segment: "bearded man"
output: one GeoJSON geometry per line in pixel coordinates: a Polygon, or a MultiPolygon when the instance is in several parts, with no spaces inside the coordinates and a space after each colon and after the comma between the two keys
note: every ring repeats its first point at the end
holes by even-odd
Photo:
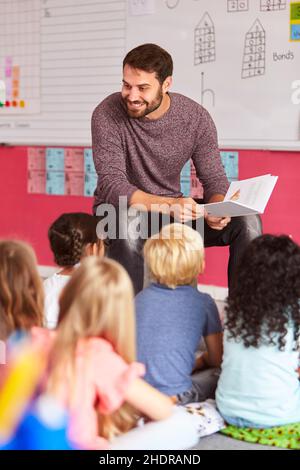
{"type": "Polygon", "coordinates": [[[92,119],[93,156],[98,179],[94,202],[94,213],[103,217],[102,207],[110,204],[120,212],[120,197],[126,198],[125,210],[128,217],[118,217],[116,236],[109,239],[108,255],[121,263],[130,274],[136,294],[144,287],[144,267],[142,249],[146,237],[137,237],[128,231],[128,237],[121,237],[122,228],[120,224],[128,224],[136,215],[132,215],[132,209],[137,208],[139,212],[139,224],[147,223],[147,237],[160,229],[165,215],[183,223],[203,221],[205,246],[230,246],[230,256],[228,268],[228,285],[232,289],[235,268],[245,247],[252,239],[261,234],[261,222],[258,216],[223,218],[210,217],[205,211],[200,203],[223,201],[229,184],[222,165],[218,144],[216,128],[208,111],[199,104],[186,96],[169,91],[172,84],[173,64],[172,57],[166,50],[155,44],[143,44],[128,52],[123,61],[123,73],[122,90],[109,96],[95,108],[92,119]],[[183,197],[180,187],[180,174],[183,167],[188,160],[193,160],[197,176],[203,186],[204,199],[200,201],[187,197],[183,197]],[[153,227],[149,221],[152,213],[159,213],[161,217],[160,225],[153,227]]]}

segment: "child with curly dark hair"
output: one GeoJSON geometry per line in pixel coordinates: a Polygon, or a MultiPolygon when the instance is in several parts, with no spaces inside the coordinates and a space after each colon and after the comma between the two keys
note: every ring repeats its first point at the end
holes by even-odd
{"type": "Polygon", "coordinates": [[[50,277],[44,281],[46,326],[50,328],[55,328],[57,321],[59,309],[58,300],[61,291],[68,281],[76,266],[84,256],[93,255],[104,256],[104,241],[98,238],[96,229],[97,229],[98,218],[87,213],[75,212],[77,213],[65,213],[60,216],[53,222],[48,231],[48,236],[51,249],[53,253],[56,264],[61,268],[59,272],[50,277]]]}
{"type": "Polygon", "coordinates": [[[216,398],[218,408],[227,423],[240,427],[265,428],[300,422],[300,389],[298,371],[298,343],[300,331],[300,247],[288,236],[262,235],[252,241],[245,251],[237,271],[236,282],[229,297],[226,312],[224,340],[224,351],[221,375],[218,384],[216,398]]]}

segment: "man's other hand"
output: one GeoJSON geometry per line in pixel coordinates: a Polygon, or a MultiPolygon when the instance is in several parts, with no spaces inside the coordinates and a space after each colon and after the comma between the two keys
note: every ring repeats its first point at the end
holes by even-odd
{"type": "Polygon", "coordinates": [[[230,217],[215,217],[209,216],[205,211],[205,215],[204,216],[206,221],[210,228],[214,229],[215,230],[222,230],[230,223],[231,219],[230,217]]]}
{"type": "Polygon", "coordinates": [[[182,198],[175,198],[174,201],[170,207],[171,215],[177,220],[183,223],[191,220],[195,220],[199,218],[204,216],[204,209],[203,205],[198,204],[190,197],[184,197],[182,198]]]}

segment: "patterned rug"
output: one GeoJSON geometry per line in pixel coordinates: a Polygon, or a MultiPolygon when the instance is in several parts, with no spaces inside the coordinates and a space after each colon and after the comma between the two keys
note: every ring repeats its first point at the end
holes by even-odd
{"type": "Polygon", "coordinates": [[[282,426],[262,429],[248,428],[241,428],[231,425],[227,425],[226,428],[220,431],[223,434],[238,440],[265,445],[289,449],[300,449],[300,423],[295,423],[282,426]]]}

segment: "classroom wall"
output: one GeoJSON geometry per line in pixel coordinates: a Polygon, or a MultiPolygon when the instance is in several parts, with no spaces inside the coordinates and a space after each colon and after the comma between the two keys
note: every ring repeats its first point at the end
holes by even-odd
{"type": "Polygon", "coordinates": [[[0,58],[0,75],[6,94],[1,100],[5,105],[0,108],[0,142],[24,144],[71,145],[90,145],[90,115],[97,104],[120,87],[123,57],[131,48],[147,42],[159,44],[171,53],[174,61],[174,79],[172,90],[188,96],[204,106],[209,111],[218,129],[219,141],[223,147],[294,149],[300,151],[298,86],[300,54],[299,41],[290,41],[290,4],[294,1],[246,0],[105,0],[101,1],[63,0],[8,0],[1,1],[0,28],[1,39],[0,58]]]}
{"type": "MultiPolygon", "coordinates": [[[[40,265],[53,265],[52,255],[48,246],[47,231],[50,224],[57,216],[64,212],[80,211],[91,212],[93,198],[73,196],[56,196],[27,194],[27,147],[0,147],[0,193],[1,207],[0,238],[12,237],[22,239],[31,243],[36,251],[40,265]]],[[[267,173],[279,176],[278,182],[275,188],[262,219],[265,232],[290,234],[300,244],[300,225],[298,218],[300,203],[300,152],[284,152],[241,150],[239,154],[239,180],[267,173]]],[[[208,248],[206,252],[206,273],[201,279],[201,283],[222,286],[227,286],[226,272],[228,253],[228,248],[208,248]]]]}
{"type": "MultiPolygon", "coordinates": [[[[299,220],[300,196],[300,181],[299,177],[300,165],[300,152],[285,152],[244,150],[239,152],[239,179],[245,179],[250,177],[268,173],[279,176],[278,181],[275,187],[270,200],[262,216],[263,228],[264,233],[283,234],[291,235],[296,242],[300,244],[300,224],[299,220]]],[[[225,248],[211,248],[206,250],[206,263],[207,267],[205,275],[201,278],[201,283],[222,286],[227,286],[226,271],[229,250],[226,246],[225,248]]]]}

